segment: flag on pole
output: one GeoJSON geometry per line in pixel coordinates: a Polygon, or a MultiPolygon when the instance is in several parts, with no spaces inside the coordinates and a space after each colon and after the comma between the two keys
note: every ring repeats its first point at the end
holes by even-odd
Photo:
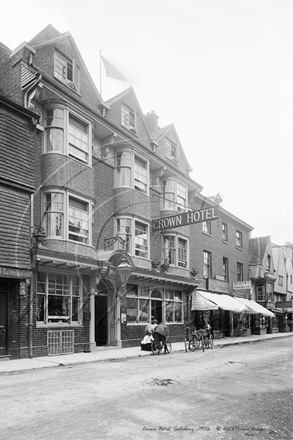
{"type": "Polygon", "coordinates": [[[126,81],[126,79],[112,64],[101,55],[101,59],[103,62],[105,69],[106,76],[123,81],[126,81]]]}

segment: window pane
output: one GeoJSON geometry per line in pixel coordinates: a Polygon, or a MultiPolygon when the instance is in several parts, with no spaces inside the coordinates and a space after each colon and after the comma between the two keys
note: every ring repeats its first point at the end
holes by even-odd
{"type": "Polygon", "coordinates": [[[138,313],[137,306],[138,302],[137,299],[127,297],[127,322],[129,323],[133,323],[138,321],[138,313]]]}
{"type": "Polygon", "coordinates": [[[135,222],[135,255],[140,257],[147,258],[148,256],[148,235],[147,233],[148,229],[147,225],[144,224],[139,222],[135,222]]]}
{"type": "Polygon", "coordinates": [[[69,214],[68,218],[69,226],[69,239],[83,243],[88,243],[89,225],[89,221],[88,204],[82,201],[74,199],[70,197],[69,200],[69,214]]]}
{"type": "Polygon", "coordinates": [[[68,317],[68,310],[69,298],[67,297],[56,295],[49,295],[48,298],[48,315],[53,317],[57,316],[61,318],[62,317],[68,317]]]}
{"type": "Polygon", "coordinates": [[[139,158],[135,157],[135,166],[134,179],[135,179],[134,183],[135,189],[136,189],[142,192],[147,192],[147,163],[139,158]]]}
{"type": "Polygon", "coordinates": [[[145,299],[140,299],[139,302],[139,322],[148,322],[149,320],[149,300],[145,299]]]}
{"type": "Polygon", "coordinates": [[[178,303],[176,302],[174,303],[175,311],[175,322],[181,322],[182,320],[182,303],[178,303]]]}
{"type": "Polygon", "coordinates": [[[47,236],[52,236],[63,237],[63,194],[55,193],[45,194],[45,208],[46,226],[46,230],[47,236]]]}
{"type": "Polygon", "coordinates": [[[164,247],[163,251],[164,253],[163,258],[170,264],[175,264],[176,262],[176,255],[175,240],[175,236],[165,236],[163,239],[164,243],[164,247]]]}
{"type": "Polygon", "coordinates": [[[166,321],[169,322],[174,322],[174,314],[173,309],[174,303],[172,302],[165,302],[165,313],[166,321]]]}
{"type": "Polygon", "coordinates": [[[89,148],[88,127],[87,125],[80,121],[70,115],[69,118],[69,154],[85,162],[87,161],[89,148]]]}
{"type": "Polygon", "coordinates": [[[183,239],[179,238],[178,239],[178,266],[185,267],[187,266],[187,241],[183,239]]]}
{"type": "MultiPolygon", "coordinates": [[[[131,219],[121,218],[117,220],[117,233],[124,241],[124,250],[129,253],[131,253],[131,244],[132,246],[131,239],[131,219]]],[[[117,245],[119,249],[122,249],[123,247],[122,243],[118,241],[118,245],[117,245]]]]}
{"type": "Polygon", "coordinates": [[[64,153],[63,129],[51,128],[53,129],[46,129],[46,152],[53,151],[57,151],[63,153],[64,153]]]}
{"type": "Polygon", "coordinates": [[[45,322],[44,321],[45,318],[44,309],[45,295],[38,294],[37,297],[37,321],[45,322]]]}

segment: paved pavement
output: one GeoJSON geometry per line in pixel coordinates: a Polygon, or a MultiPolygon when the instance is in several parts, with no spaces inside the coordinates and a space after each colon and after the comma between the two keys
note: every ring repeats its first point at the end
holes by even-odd
{"type": "MultiPolygon", "coordinates": [[[[18,372],[43,368],[53,367],[57,367],[75,364],[81,364],[95,362],[119,360],[124,359],[151,355],[150,352],[141,351],[139,347],[135,347],[119,349],[115,347],[99,347],[95,352],[87,353],[77,353],[68,355],[56,356],[37,357],[30,359],[4,360],[0,360],[0,374],[7,373],[18,372]]],[[[241,337],[217,339],[214,341],[216,349],[225,346],[237,344],[261,342],[266,340],[278,338],[291,337],[293,338],[293,332],[288,333],[281,333],[261,335],[251,335],[247,337],[241,337]]],[[[172,352],[185,352],[185,346],[184,342],[172,343],[172,352]]]]}

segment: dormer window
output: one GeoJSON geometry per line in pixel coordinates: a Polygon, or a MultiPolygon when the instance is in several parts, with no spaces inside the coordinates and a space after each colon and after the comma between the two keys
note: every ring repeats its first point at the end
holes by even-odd
{"type": "Polygon", "coordinates": [[[68,58],[62,55],[58,52],[54,52],[54,76],[60,81],[65,84],[70,88],[78,92],[80,87],[80,68],[76,65],[75,61],[68,58]]]}
{"type": "Polygon", "coordinates": [[[167,158],[173,161],[173,162],[177,162],[177,146],[168,140],[166,140],[165,145],[165,154],[166,158],[167,158]]]}
{"type": "Polygon", "coordinates": [[[135,111],[124,105],[122,105],[121,112],[121,125],[128,130],[133,132],[136,133],[136,116],[135,111]]]}

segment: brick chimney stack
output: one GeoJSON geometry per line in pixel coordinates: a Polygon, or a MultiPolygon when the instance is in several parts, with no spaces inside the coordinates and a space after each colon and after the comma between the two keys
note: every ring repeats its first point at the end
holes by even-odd
{"type": "Polygon", "coordinates": [[[145,121],[150,132],[152,133],[159,129],[158,122],[158,120],[159,116],[153,111],[150,112],[152,113],[148,112],[147,115],[144,115],[145,121]]]}

